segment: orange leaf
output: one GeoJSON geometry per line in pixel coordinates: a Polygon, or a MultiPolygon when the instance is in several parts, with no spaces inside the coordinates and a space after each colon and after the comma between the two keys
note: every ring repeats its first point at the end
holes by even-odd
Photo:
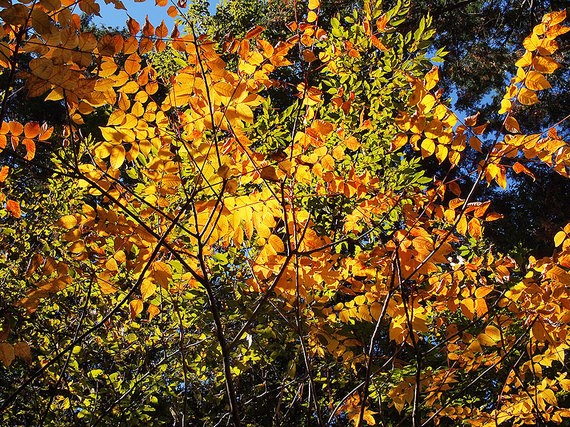
{"type": "Polygon", "coordinates": [[[52,127],[46,127],[48,126],[44,124],[41,128],[42,129],[40,134],[39,136],[39,140],[41,141],[45,141],[50,138],[53,132],[54,128],[52,127]]]}
{"type": "Polygon", "coordinates": [[[141,68],[141,63],[140,65],[141,60],[140,56],[136,53],[134,53],[128,57],[125,61],[124,70],[130,75],[132,75],[138,72],[141,68]]]}
{"type": "Polygon", "coordinates": [[[324,169],[331,171],[333,171],[335,166],[335,162],[333,157],[331,155],[327,154],[322,158],[321,163],[324,169]]]}
{"type": "Polygon", "coordinates": [[[32,139],[36,137],[40,132],[40,127],[38,123],[34,122],[28,122],[24,127],[24,134],[26,138],[32,139]]]}
{"type": "Polygon", "coordinates": [[[10,6],[10,3],[6,3],[2,5],[3,9],[0,13],[0,17],[3,19],[6,24],[13,25],[18,25],[25,26],[28,19],[29,13],[29,9],[25,6],[21,4],[18,4],[10,6]]]}
{"type": "Polygon", "coordinates": [[[371,43],[378,49],[383,51],[387,51],[388,49],[376,36],[372,35],[370,37],[371,43]]]}
{"type": "Polygon", "coordinates": [[[502,214],[491,212],[493,213],[490,213],[486,216],[485,221],[489,222],[504,218],[502,214]]]}
{"type": "Polygon", "coordinates": [[[140,25],[137,21],[132,18],[129,17],[128,21],[127,19],[127,26],[129,30],[129,31],[132,35],[136,35],[139,31],[140,29],[140,25]]]}
{"type": "Polygon", "coordinates": [[[304,60],[308,62],[312,62],[316,60],[317,59],[313,52],[311,50],[305,49],[303,52],[303,56],[304,60]]]}
{"type": "Polygon", "coordinates": [[[178,14],[178,12],[175,6],[171,6],[167,9],[167,13],[170,17],[175,18],[178,14]]]}
{"type": "Polygon", "coordinates": [[[353,136],[348,137],[344,142],[347,148],[354,151],[355,150],[357,150],[361,145],[359,141],[353,136]]]}
{"type": "Polygon", "coordinates": [[[469,320],[473,320],[475,315],[475,304],[472,298],[465,298],[467,299],[462,300],[460,306],[462,312],[469,320]]]}
{"type": "Polygon", "coordinates": [[[150,37],[154,35],[154,30],[155,32],[154,26],[150,23],[148,19],[148,14],[146,17],[145,24],[143,28],[143,35],[147,37],[150,37]]]}
{"type": "Polygon", "coordinates": [[[247,34],[245,35],[245,39],[251,39],[256,37],[264,31],[266,29],[263,27],[258,25],[253,28],[254,29],[249,30],[247,34]]]}
{"type": "Polygon", "coordinates": [[[136,299],[137,300],[133,300],[130,302],[131,314],[131,318],[133,319],[139,315],[142,312],[144,304],[142,300],[136,299]]]}
{"type": "MultiPolygon", "coordinates": [[[[157,37],[162,38],[164,38],[168,36],[168,29],[165,24],[163,20],[159,26],[157,28],[155,33],[157,37]]],[[[166,0],[165,3],[166,5],[166,0]]]]}
{"type": "Polygon", "coordinates": [[[26,160],[31,160],[35,157],[36,147],[36,146],[33,140],[25,138],[22,142],[25,147],[26,147],[27,153],[25,157],[26,160]]]}
{"type": "Polygon", "coordinates": [[[13,136],[17,136],[21,135],[24,129],[24,128],[20,123],[15,121],[11,121],[10,123],[9,121],[9,127],[10,131],[13,136]]]}
{"type": "Polygon", "coordinates": [[[5,181],[5,180],[7,176],[9,171],[9,167],[7,166],[3,166],[0,172],[0,183],[5,181]]]}
{"type": "Polygon", "coordinates": [[[532,177],[534,181],[536,179],[533,173],[523,165],[521,163],[517,162],[515,162],[515,164],[513,166],[513,170],[518,174],[522,172],[532,177]]]}
{"type": "Polygon", "coordinates": [[[158,314],[159,314],[160,310],[158,307],[152,304],[149,304],[147,311],[149,314],[149,321],[153,319],[152,318],[158,314]]]}
{"type": "Polygon", "coordinates": [[[20,206],[18,202],[12,200],[8,200],[6,204],[6,209],[16,218],[20,218],[21,216],[21,211],[20,206]]]}
{"type": "Polygon", "coordinates": [[[514,117],[510,116],[506,119],[505,124],[505,128],[508,132],[513,133],[520,133],[520,129],[519,125],[517,121],[514,117]]]}
{"type": "Polygon", "coordinates": [[[475,137],[471,137],[469,140],[469,143],[471,147],[475,150],[479,152],[481,152],[481,142],[479,138],[475,137]]]}
{"type": "Polygon", "coordinates": [[[465,235],[467,230],[467,221],[465,215],[462,215],[458,223],[457,224],[457,230],[460,234],[465,235]]]}

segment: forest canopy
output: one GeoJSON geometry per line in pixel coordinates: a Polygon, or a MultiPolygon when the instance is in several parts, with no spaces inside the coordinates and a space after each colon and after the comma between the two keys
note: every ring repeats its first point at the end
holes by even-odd
{"type": "MultiPolygon", "coordinates": [[[[566,366],[570,337],[570,224],[567,213],[541,213],[532,207],[545,184],[566,189],[570,165],[563,71],[568,40],[565,9],[544,10],[509,57],[517,56],[510,69],[507,60],[487,79],[470,65],[453,72],[469,61],[455,46],[436,46],[442,39],[460,41],[461,34],[436,27],[448,13],[475,20],[463,8],[484,6],[472,1],[433,6],[436,17],[409,1],[225,1],[212,16],[203,2],[155,0],[144,23],[129,19],[124,30],[93,28],[88,21],[101,10],[97,0],[0,1],[0,280],[0,416],[4,425],[84,424],[267,425],[436,425],[505,426],[564,424],[570,416],[570,383],[566,366]],[[552,231],[544,243],[524,238],[524,228],[513,237],[498,210],[522,215],[527,206],[535,232],[547,221],[552,231]],[[163,7],[176,21],[174,28],[152,21],[152,7],[163,7]],[[496,104],[464,114],[469,108],[472,102],[498,94],[496,104]],[[454,89],[458,95],[457,112],[450,98],[454,89]]],[[[473,55],[485,49],[478,34],[473,55]]],[[[120,0],[108,0],[118,9],[125,8],[120,0]]],[[[496,22],[483,12],[479,15],[486,23],[496,22]]]]}

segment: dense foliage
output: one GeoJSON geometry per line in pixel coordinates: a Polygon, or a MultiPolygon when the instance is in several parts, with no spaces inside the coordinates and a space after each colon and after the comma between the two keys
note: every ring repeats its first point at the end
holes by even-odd
{"type": "Polygon", "coordinates": [[[480,426],[562,423],[570,416],[565,361],[569,343],[570,224],[555,232],[555,252],[546,258],[504,256],[485,238],[485,224],[501,218],[481,199],[481,188],[506,189],[508,172],[533,176],[527,165],[534,162],[568,180],[570,146],[559,137],[560,121],[531,134],[523,134],[514,113],[534,109],[557,69],[558,38],[568,32],[564,11],[548,13],[533,27],[500,104],[501,125],[490,130],[477,114],[461,120],[437,86],[444,49],[433,49],[432,17],[411,20],[409,0],[386,6],[367,0],[361,9],[344,2],[299,2],[279,13],[288,26],[245,29],[249,18],[268,4],[251,1],[251,8],[238,9],[239,2],[225,2],[216,18],[202,15],[203,3],[156,3],[178,17],[180,29],[128,20],[128,34],[90,32],[77,13],[96,14],[100,8],[95,0],[43,0],[0,5],[2,83],[0,145],[3,149],[0,269],[2,282],[0,351],[1,415],[4,424],[218,424],[397,425],[462,424],[480,426]],[[13,105],[23,90],[57,107],[64,117],[26,120],[24,110],[13,105]]]}

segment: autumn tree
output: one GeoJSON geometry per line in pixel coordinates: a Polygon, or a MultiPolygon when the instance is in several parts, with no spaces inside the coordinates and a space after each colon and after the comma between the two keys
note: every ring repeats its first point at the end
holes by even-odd
{"type": "MultiPolygon", "coordinates": [[[[567,32],[564,11],[546,14],[527,38],[514,75],[501,101],[502,125],[492,145],[482,145],[487,125],[475,115],[459,121],[440,89],[437,63],[444,52],[430,50],[432,17],[426,16],[408,29],[409,1],[384,9],[374,1],[320,26],[321,3],[311,0],[294,15],[285,40],[268,42],[260,25],[236,35],[204,35],[193,20],[169,30],[164,23],[127,21],[129,34],[94,35],[82,27],[78,12],[97,14],[100,6],[93,0],[44,0],[2,5],[1,65],[5,76],[0,144],[18,162],[2,169],[3,213],[2,263],[1,408],[4,423],[53,424],[177,423],[182,425],[219,424],[418,425],[463,423],[478,426],[562,423],[570,414],[564,404],[570,385],[563,368],[567,351],[570,224],[555,234],[557,252],[546,258],[517,260],[496,251],[485,237],[484,225],[500,217],[473,196],[482,185],[505,189],[508,170],[529,174],[528,162],[541,162],[567,180],[570,148],[557,134],[558,122],[535,134],[523,134],[514,113],[520,104],[533,108],[556,68],[557,38],[567,32]],[[65,110],[65,125],[57,128],[9,116],[14,79],[24,80],[28,95],[55,102],[65,110]],[[22,196],[11,185],[23,167],[39,167],[49,172],[49,197],[22,196]],[[34,161],[37,145],[60,143],[50,166],[34,161]],[[469,189],[458,186],[457,171],[475,176],[469,189]],[[164,68],[156,58],[168,54],[174,66],[164,68]],[[296,80],[280,78],[286,68],[295,69],[296,80]],[[106,119],[101,127],[88,125],[95,114],[106,119]]],[[[183,4],[156,3],[183,20],[183,4]]]]}

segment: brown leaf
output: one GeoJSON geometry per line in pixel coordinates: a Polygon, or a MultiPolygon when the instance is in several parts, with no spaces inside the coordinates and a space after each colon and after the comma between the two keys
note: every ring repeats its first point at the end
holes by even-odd
{"type": "Polygon", "coordinates": [[[0,359],[6,368],[10,366],[15,357],[14,347],[11,344],[7,343],[0,343],[0,359]]]}
{"type": "Polygon", "coordinates": [[[19,342],[14,345],[14,351],[15,355],[24,359],[27,363],[31,363],[32,359],[32,356],[30,346],[25,342],[19,342]]]}

